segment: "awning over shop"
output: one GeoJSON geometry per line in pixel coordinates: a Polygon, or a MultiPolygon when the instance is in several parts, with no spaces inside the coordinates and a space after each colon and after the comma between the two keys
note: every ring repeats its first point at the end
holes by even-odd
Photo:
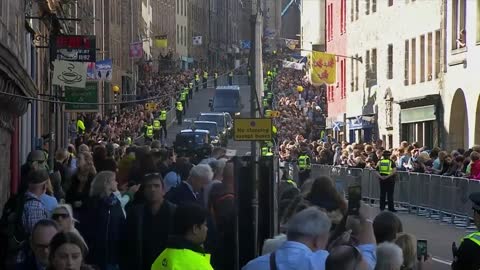
{"type": "Polygon", "coordinates": [[[439,94],[434,94],[408,99],[398,101],[401,108],[401,117],[400,121],[402,124],[432,121],[437,119],[436,111],[441,101],[439,94]]]}
{"type": "Polygon", "coordinates": [[[375,115],[358,115],[360,116],[353,117],[349,117],[348,120],[349,129],[364,129],[373,128],[376,126],[376,122],[375,115]]]}
{"type": "Polygon", "coordinates": [[[423,122],[436,120],[436,112],[435,114],[436,109],[435,105],[429,105],[427,106],[415,107],[401,110],[401,123],[403,124],[410,123],[423,122]]]}

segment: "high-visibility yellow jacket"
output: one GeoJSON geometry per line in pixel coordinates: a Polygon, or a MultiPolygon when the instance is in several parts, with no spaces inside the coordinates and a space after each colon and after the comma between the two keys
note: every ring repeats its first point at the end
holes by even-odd
{"type": "Polygon", "coordinates": [[[150,138],[154,137],[153,136],[154,127],[151,125],[146,125],[145,130],[145,137],[150,138]]]}
{"type": "Polygon", "coordinates": [[[204,254],[193,251],[189,249],[182,249],[166,248],[160,255],[153,263],[150,270],[214,270],[210,263],[210,254],[204,254]]]}
{"type": "Polygon", "coordinates": [[[183,106],[181,102],[177,102],[176,106],[176,110],[181,111],[183,111],[183,106]]]}
{"type": "Polygon", "coordinates": [[[78,119],[77,122],[77,133],[82,134],[86,133],[85,132],[85,128],[86,130],[84,123],[81,119],[78,119]]]}
{"type": "Polygon", "coordinates": [[[161,121],[165,121],[167,118],[167,112],[166,110],[162,110],[160,113],[159,120],[161,121]]]}
{"type": "Polygon", "coordinates": [[[156,119],[153,121],[153,129],[156,130],[160,130],[161,127],[160,120],[156,119]]]}

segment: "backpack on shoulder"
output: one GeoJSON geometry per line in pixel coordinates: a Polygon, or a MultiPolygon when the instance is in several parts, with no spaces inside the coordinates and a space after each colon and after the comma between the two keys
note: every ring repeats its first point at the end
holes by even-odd
{"type": "Polygon", "coordinates": [[[18,195],[18,194],[9,198],[5,205],[0,221],[0,262],[4,262],[11,256],[15,256],[28,238],[28,234],[25,230],[22,224],[22,216],[24,209],[25,202],[35,199],[33,198],[26,198],[24,194],[18,195]]]}

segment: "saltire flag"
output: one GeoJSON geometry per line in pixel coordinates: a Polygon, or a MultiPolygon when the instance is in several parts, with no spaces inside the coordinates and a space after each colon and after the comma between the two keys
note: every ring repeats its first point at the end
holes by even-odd
{"type": "Polygon", "coordinates": [[[312,52],[311,68],[310,72],[312,84],[316,85],[320,85],[324,83],[327,84],[332,84],[336,82],[336,57],[334,54],[330,54],[317,51],[312,52]]]}
{"type": "Polygon", "coordinates": [[[156,36],[154,40],[154,44],[156,48],[167,48],[168,46],[168,42],[167,35],[162,35],[160,36],[156,36]]]}
{"type": "Polygon", "coordinates": [[[299,42],[299,40],[291,39],[285,39],[285,41],[286,47],[287,47],[291,50],[293,50],[298,46],[299,42]]]}
{"type": "Polygon", "coordinates": [[[283,66],[284,68],[288,68],[298,70],[303,70],[305,64],[304,63],[300,63],[294,62],[283,60],[283,66]]]}
{"type": "Polygon", "coordinates": [[[240,47],[243,49],[251,49],[251,41],[249,40],[240,40],[240,47]]]}
{"type": "Polygon", "coordinates": [[[143,42],[141,41],[137,42],[135,42],[130,44],[130,48],[129,53],[130,58],[142,58],[143,56],[143,42]]]}
{"type": "Polygon", "coordinates": [[[194,46],[198,46],[202,45],[202,36],[196,36],[194,37],[193,37],[192,41],[194,46]]]}

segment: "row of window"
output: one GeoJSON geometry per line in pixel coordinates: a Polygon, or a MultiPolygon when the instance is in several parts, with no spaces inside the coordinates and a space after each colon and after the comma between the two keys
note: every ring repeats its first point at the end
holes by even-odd
{"type": "Polygon", "coordinates": [[[176,34],[177,40],[177,44],[185,46],[187,46],[187,28],[186,26],[178,25],[177,23],[177,29],[176,34]]]}
{"type": "Polygon", "coordinates": [[[421,35],[419,38],[420,45],[418,50],[419,56],[417,60],[417,39],[413,38],[405,41],[404,54],[404,85],[416,84],[417,80],[417,65],[419,61],[419,82],[431,81],[434,78],[438,78],[441,71],[440,68],[440,57],[441,53],[440,49],[441,43],[441,33],[439,29],[434,33],[431,32],[426,35],[421,35]]]}
{"type": "Polygon", "coordinates": [[[339,76],[337,80],[337,85],[331,85],[327,86],[327,101],[330,102],[334,102],[335,100],[335,96],[334,94],[336,90],[334,89],[338,88],[340,91],[340,98],[345,100],[346,96],[346,60],[344,59],[340,59],[342,60],[336,61],[340,63],[339,71],[339,76]]]}
{"type": "Polygon", "coordinates": [[[177,0],[176,9],[176,11],[177,15],[186,16],[187,16],[187,0],[177,0]]]}
{"type": "MultiPolygon", "coordinates": [[[[351,8],[350,19],[352,22],[358,20],[359,18],[359,12],[361,3],[359,2],[364,1],[365,9],[365,14],[368,15],[377,12],[377,0],[351,0],[351,8]]],[[[388,7],[393,6],[394,2],[394,0],[388,0],[388,7]]],[[[409,1],[411,2],[415,2],[415,0],[404,0],[408,3],[409,1]]],[[[380,0],[383,1],[385,0],[380,0]]]]}
{"type": "MultiPolygon", "coordinates": [[[[467,19],[467,0],[451,0],[451,12],[452,10],[451,23],[452,27],[451,32],[451,45],[452,51],[466,47],[467,41],[466,23],[467,19]]],[[[377,10],[377,0],[351,0],[351,22],[355,21],[359,19],[359,11],[360,1],[365,1],[365,14],[375,13],[377,10]]],[[[332,20],[330,16],[333,16],[333,10],[331,10],[330,4],[327,9],[327,36],[330,42],[333,37],[333,33],[332,20]]],[[[476,0],[476,43],[480,43],[480,0],[476,0]]],[[[340,18],[341,22],[341,33],[343,34],[345,30],[344,19],[345,0],[341,0],[341,14],[340,18]]],[[[395,0],[388,0],[388,6],[392,6],[395,0]]],[[[415,0],[407,0],[405,1],[415,2],[415,0]]]]}
{"type": "MultiPolygon", "coordinates": [[[[326,29],[327,33],[327,41],[332,41],[333,39],[334,23],[334,6],[333,8],[334,3],[330,3],[327,7],[327,25],[326,29]]],[[[340,0],[340,28],[339,30],[342,35],[347,32],[346,31],[346,0],[340,0]]]]}
{"type": "MultiPolygon", "coordinates": [[[[417,75],[419,75],[419,82],[431,81],[433,78],[437,79],[441,71],[440,59],[441,33],[438,29],[435,33],[431,32],[425,35],[419,36],[419,45],[417,49],[417,38],[408,39],[405,41],[404,54],[404,85],[417,84],[417,75]],[[417,74],[417,64],[419,64],[419,71],[417,74]]],[[[364,59],[365,67],[365,86],[370,87],[377,84],[377,49],[366,50],[364,59]]],[[[351,58],[351,92],[359,91],[358,75],[359,77],[359,61],[351,58]]],[[[388,44],[387,49],[387,64],[386,77],[389,80],[394,78],[394,49],[393,44],[388,44]]],[[[354,58],[358,59],[358,53],[354,58]]]]}

